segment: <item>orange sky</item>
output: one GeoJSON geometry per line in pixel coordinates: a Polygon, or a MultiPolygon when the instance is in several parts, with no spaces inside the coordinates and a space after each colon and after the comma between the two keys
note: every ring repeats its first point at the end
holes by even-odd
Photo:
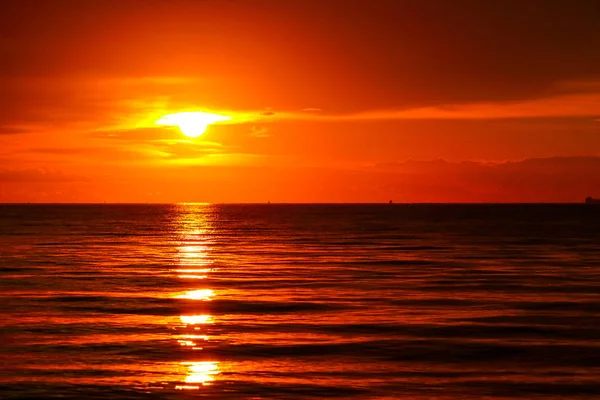
{"type": "Polygon", "coordinates": [[[383,202],[393,199],[397,202],[582,201],[586,195],[600,196],[600,5],[596,0],[543,0],[493,2],[438,0],[320,0],[143,0],[13,0],[0,3],[0,202],[383,202]],[[205,111],[231,116],[233,120],[211,126],[201,138],[189,139],[175,128],[154,125],[161,116],[182,111],[205,111]]]}

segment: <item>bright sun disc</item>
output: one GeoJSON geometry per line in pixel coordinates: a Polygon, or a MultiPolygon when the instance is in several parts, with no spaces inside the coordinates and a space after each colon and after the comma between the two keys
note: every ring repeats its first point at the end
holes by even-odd
{"type": "Polygon", "coordinates": [[[171,126],[177,126],[184,135],[191,138],[199,137],[207,130],[208,125],[219,122],[231,120],[231,117],[222,115],[203,112],[179,112],[181,113],[168,114],[156,121],[156,125],[171,126]]]}

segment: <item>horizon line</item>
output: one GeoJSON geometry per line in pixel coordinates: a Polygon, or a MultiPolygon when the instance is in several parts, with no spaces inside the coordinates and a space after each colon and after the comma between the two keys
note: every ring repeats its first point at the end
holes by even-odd
{"type": "Polygon", "coordinates": [[[585,201],[571,201],[525,202],[393,202],[385,201],[383,202],[213,202],[215,203],[207,202],[0,202],[0,205],[202,205],[206,206],[221,205],[385,205],[389,206],[398,205],[563,205],[582,204],[586,205],[585,201]]]}

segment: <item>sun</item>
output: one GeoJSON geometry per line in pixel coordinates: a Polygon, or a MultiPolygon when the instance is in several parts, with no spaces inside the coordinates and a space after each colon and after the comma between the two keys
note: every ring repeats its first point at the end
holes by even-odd
{"type": "Polygon", "coordinates": [[[209,125],[219,122],[231,120],[231,117],[223,115],[203,112],[181,112],[179,113],[169,114],[162,117],[154,123],[158,125],[167,126],[177,126],[184,135],[191,138],[195,138],[200,136],[205,132],[209,125]]]}

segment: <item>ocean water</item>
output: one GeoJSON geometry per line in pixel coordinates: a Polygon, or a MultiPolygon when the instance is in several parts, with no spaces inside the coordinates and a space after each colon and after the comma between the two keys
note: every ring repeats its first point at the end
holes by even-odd
{"type": "Polygon", "coordinates": [[[600,398],[600,206],[582,205],[178,205],[0,205],[0,399],[186,398],[243,399],[527,399],[600,398]]]}

